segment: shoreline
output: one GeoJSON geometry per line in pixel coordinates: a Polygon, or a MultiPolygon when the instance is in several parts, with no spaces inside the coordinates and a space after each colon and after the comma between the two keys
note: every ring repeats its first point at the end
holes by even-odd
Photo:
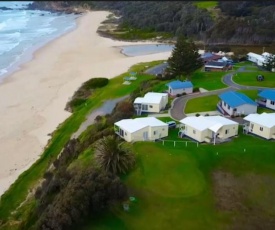
{"type": "Polygon", "coordinates": [[[60,38],[73,31],[77,28],[77,23],[81,16],[82,16],[86,13],[82,13],[82,14],[77,16],[75,19],[75,25],[71,28],[67,30],[57,34],[52,37],[47,39],[44,41],[40,42],[37,44],[29,48],[22,54],[18,61],[16,61],[11,65],[13,66],[8,67],[8,71],[0,76],[0,84],[4,83],[7,78],[15,73],[21,69],[24,65],[25,64],[33,60],[35,53],[37,52],[45,46],[57,39],[60,38]]]}
{"type": "Polygon", "coordinates": [[[130,66],[140,62],[147,62],[155,60],[165,60],[170,56],[171,52],[160,53],[149,55],[130,57],[126,57],[113,47],[116,46],[146,44],[156,44],[153,42],[131,42],[115,41],[108,38],[101,37],[97,32],[97,28],[110,12],[104,11],[92,11],[84,14],[77,18],[77,23],[75,28],[48,42],[33,53],[31,60],[20,65],[19,69],[6,77],[0,85],[0,96],[6,100],[0,101],[0,117],[2,121],[0,125],[1,134],[0,139],[1,148],[0,153],[0,196],[3,194],[22,172],[29,168],[39,157],[51,137],[48,134],[53,132],[59,124],[69,117],[72,114],[64,110],[67,101],[82,83],[94,77],[103,77],[112,78],[128,70],[130,66]]]}

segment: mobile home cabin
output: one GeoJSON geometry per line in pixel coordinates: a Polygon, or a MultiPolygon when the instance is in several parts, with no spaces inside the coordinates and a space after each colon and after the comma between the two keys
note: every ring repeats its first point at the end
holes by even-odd
{"type": "Polygon", "coordinates": [[[261,114],[251,114],[245,117],[244,116],[244,120],[249,122],[244,128],[244,129],[246,133],[251,133],[266,139],[275,139],[275,113],[263,113],[261,114]]]}
{"type": "Polygon", "coordinates": [[[153,92],[149,92],[145,94],[144,97],[137,97],[134,102],[134,106],[136,110],[138,115],[139,115],[143,112],[149,112],[158,113],[162,110],[164,110],[167,105],[168,101],[168,94],[166,93],[159,93],[153,92]]]}
{"type": "Polygon", "coordinates": [[[176,80],[178,81],[173,81],[165,85],[168,86],[168,93],[173,96],[184,93],[189,94],[193,92],[193,84],[189,81],[181,82],[183,81],[176,80]]]}
{"type": "Polygon", "coordinates": [[[124,119],[119,121],[114,124],[115,128],[115,133],[128,142],[139,141],[152,141],[168,136],[168,124],[161,121],[154,117],[145,117],[141,118],[129,119],[124,119]]]}
{"type": "Polygon", "coordinates": [[[267,90],[263,90],[257,95],[260,97],[257,101],[257,103],[261,106],[263,106],[270,109],[275,110],[275,89],[265,89],[267,90]]]}
{"type": "Polygon", "coordinates": [[[219,116],[200,116],[198,117],[194,116],[190,116],[180,120],[181,125],[181,129],[180,133],[189,137],[199,142],[204,142],[213,143],[222,142],[229,139],[229,138],[238,135],[238,123],[226,118],[219,116]]]}
{"type": "Polygon", "coordinates": [[[233,91],[229,91],[223,93],[218,96],[221,100],[218,104],[217,106],[219,111],[223,113],[225,115],[235,116],[246,115],[250,114],[257,113],[257,103],[245,95],[241,93],[233,91]]]}

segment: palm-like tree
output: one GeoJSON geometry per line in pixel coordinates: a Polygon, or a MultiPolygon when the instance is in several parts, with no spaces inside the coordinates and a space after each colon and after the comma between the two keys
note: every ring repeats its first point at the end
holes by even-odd
{"type": "Polygon", "coordinates": [[[119,174],[123,173],[124,174],[132,168],[135,164],[135,156],[131,149],[126,143],[120,142],[120,140],[114,136],[106,136],[99,140],[95,145],[95,158],[100,167],[106,171],[110,172],[114,174],[119,174]]]}

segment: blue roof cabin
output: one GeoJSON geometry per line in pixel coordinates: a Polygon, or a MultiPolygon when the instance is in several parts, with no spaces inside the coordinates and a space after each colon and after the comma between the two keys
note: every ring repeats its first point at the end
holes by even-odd
{"type": "Polygon", "coordinates": [[[241,93],[233,91],[229,91],[223,93],[218,96],[222,100],[218,103],[217,107],[220,112],[225,115],[235,116],[246,115],[250,114],[257,113],[257,103],[245,95],[241,93]]]}
{"type": "Polygon", "coordinates": [[[256,100],[259,105],[260,106],[261,106],[271,109],[275,110],[275,89],[264,89],[266,90],[262,90],[258,95],[260,98],[257,100],[256,100]]]}
{"type": "Polygon", "coordinates": [[[166,84],[167,87],[168,85],[168,92],[171,96],[175,96],[179,94],[183,94],[184,93],[189,94],[193,92],[193,84],[189,81],[181,81],[177,80],[166,84]]]}

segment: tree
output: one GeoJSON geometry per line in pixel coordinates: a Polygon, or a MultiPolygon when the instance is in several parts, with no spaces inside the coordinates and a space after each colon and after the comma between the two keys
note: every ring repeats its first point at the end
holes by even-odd
{"type": "Polygon", "coordinates": [[[190,41],[185,41],[187,40],[183,37],[179,37],[175,46],[172,52],[171,56],[168,60],[169,67],[168,67],[170,72],[175,76],[180,76],[184,74],[187,75],[187,78],[190,78],[190,74],[194,71],[199,68],[203,65],[202,59],[201,59],[197,48],[194,43],[190,41]]]}
{"type": "Polygon", "coordinates": [[[96,143],[95,148],[95,158],[100,167],[101,168],[108,172],[115,174],[125,173],[131,169],[135,164],[135,156],[131,150],[125,143],[121,143],[117,137],[113,136],[105,136],[96,143]]]}
{"type": "Polygon", "coordinates": [[[275,54],[271,55],[273,54],[269,55],[266,61],[266,62],[263,63],[263,67],[269,71],[272,71],[272,73],[275,69],[275,54]]]}
{"type": "MultiPolygon", "coordinates": [[[[75,170],[72,174],[73,176],[66,187],[55,196],[48,206],[44,208],[42,213],[36,217],[35,222],[37,219],[36,225],[33,229],[52,230],[52,229],[56,230],[71,229],[74,224],[76,225],[88,216],[88,215],[95,216],[105,210],[112,206],[112,204],[118,204],[124,201],[128,198],[128,192],[126,187],[117,176],[92,167],[75,170]]],[[[27,227],[21,227],[20,229],[31,229],[27,227]]]]}

